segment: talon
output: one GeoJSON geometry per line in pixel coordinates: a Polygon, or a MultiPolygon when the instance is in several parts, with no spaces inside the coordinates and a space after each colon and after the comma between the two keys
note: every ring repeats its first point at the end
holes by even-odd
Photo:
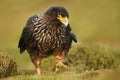
{"type": "Polygon", "coordinates": [[[67,65],[63,64],[61,65],[65,68],[67,68],[67,65]]]}
{"type": "Polygon", "coordinates": [[[57,66],[55,69],[55,73],[57,73],[59,69],[57,66]]]}
{"type": "Polygon", "coordinates": [[[61,62],[60,61],[57,65],[56,63],[55,72],[55,73],[58,72],[60,67],[67,68],[67,65],[66,65],[61,62]]]}

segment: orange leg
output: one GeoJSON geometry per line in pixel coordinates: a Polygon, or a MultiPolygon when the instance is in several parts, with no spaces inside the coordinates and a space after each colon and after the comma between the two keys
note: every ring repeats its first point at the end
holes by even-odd
{"type": "Polygon", "coordinates": [[[36,63],[33,64],[35,64],[36,72],[37,75],[40,75],[41,71],[40,73],[40,65],[41,61],[39,60],[37,60],[36,63]]]}
{"type": "Polygon", "coordinates": [[[62,67],[67,68],[67,65],[64,64],[65,60],[65,56],[66,57],[64,52],[60,53],[56,53],[54,54],[55,62],[55,73],[58,72],[59,68],[62,67]]]}
{"type": "Polygon", "coordinates": [[[35,66],[36,70],[36,74],[39,75],[40,75],[41,71],[40,71],[41,59],[39,56],[35,55],[32,55],[30,56],[32,61],[35,66]]]}

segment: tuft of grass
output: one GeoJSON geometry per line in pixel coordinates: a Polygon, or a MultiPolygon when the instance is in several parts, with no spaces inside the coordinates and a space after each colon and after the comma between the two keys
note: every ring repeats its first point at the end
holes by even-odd
{"type": "Polygon", "coordinates": [[[8,55],[8,53],[4,52],[0,52],[0,79],[2,77],[6,77],[15,75],[17,72],[17,65],[15,59],[8,55]]]}

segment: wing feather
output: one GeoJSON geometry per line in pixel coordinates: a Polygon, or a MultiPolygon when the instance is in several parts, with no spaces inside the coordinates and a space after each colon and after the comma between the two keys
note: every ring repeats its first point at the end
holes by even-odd
{"type": "MultiPolygon", "coordinates": [[[[28,19],[28,21],[27,21],[26,26],[23,28],[22,34],[19,41],[18,48],[20,48],[20,53],[24,52],[29,47],[31,46],[34,47],[36,43],[35,43],[35,39],[34,36],[32,36],[34,31],[37,30],[37,28],[35,28],[35,25],[37,25],[39,20],[42,19],[43,14],[38,14],[33,16],[28,19]]],[[[39,23],[39,25],[42,25],[39,23]]],[[[38,26],[37,26],[38,27],[38,26]]]]}
{"type": "Polygon", "coordinates": [[[73,41],[77,43],[77,38],[75,34],[71,31],[71,28],[69,24],[66,28],[68,32],[69,32],[71,36],[73,41]]]}

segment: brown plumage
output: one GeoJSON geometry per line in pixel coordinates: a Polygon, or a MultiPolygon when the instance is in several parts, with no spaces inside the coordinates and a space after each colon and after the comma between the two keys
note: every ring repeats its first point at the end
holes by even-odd
{"type": "Polygon", "coordinates": [[[72,41],[73,39],[76,43],[77,41],[77,40],[75,36],[71,31],[70,24],[68,22],[68,17],[69,17],[68,13],[66,9],[62,7],[58,7],[54,6],[55,7],[51,7],[44,13],[35,15],[29,18],[26,25],[23,30],[22,35],[21,35],[18,47],[20,48],[20,53],[24,52],[26,49],[30,55],[30,57],[32,61],[36,68],[37,73],[38,75],[40,74],[40,70],[39,67],[42,59],[45,57],[52,55],[54,55],[55,59],[55,63],[56,67],[55,71],[57,71],[60,66],[66,67],[66,65],[64,65],[65,59],[68,52],[71,46],[72,41]]]}

